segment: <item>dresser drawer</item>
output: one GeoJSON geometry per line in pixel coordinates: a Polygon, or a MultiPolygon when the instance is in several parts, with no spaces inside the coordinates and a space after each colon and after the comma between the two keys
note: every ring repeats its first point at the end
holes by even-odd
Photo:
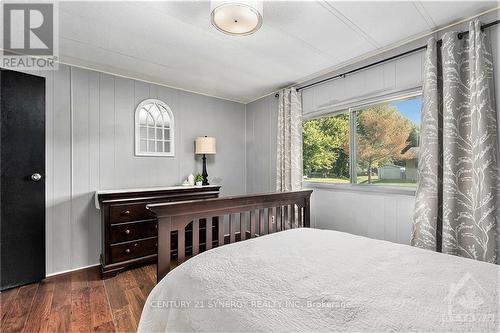
{"type": "Polygon", "coordinates": [[[122,224],[115,224],[111,226],[110,238],[112,244],[117,243],[140,239],[153,237],[157,237],[157,221],[153,221],[149,222],[133,222],[122,224]]]}
{"type": "Polygon", "coordinates": [[[156,218],[154,214],[146,208],[146,204],[141,204],[114,205],[110,206],[110,223],[119,223],[140,220],[156,218]]]}
{"type": "Polygon", "coordinates": [[[157,250],[157,238],[153,238],[144,240],[135,241],[114,245],[111,246],[111,258],[112,262],[118,262],[136,258],[154,254],[156,254],[157,250]]]}

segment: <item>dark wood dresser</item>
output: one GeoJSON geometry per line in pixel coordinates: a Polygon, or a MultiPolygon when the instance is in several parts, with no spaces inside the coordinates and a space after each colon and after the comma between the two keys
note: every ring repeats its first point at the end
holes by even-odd
{"type": "Polygon", "coordinates": [[[110,277],[127,268],[156,262],[157,254],[157,220],[154,214],[146,208],[146,204],[214,198],[219,196],[220,186],[211,185],[200,187],[185,187],[181,186],[171,187],[100,191],[95,193],[96,207],[101,211],[102,238],[101,273],[103,278],[110,277]]]}

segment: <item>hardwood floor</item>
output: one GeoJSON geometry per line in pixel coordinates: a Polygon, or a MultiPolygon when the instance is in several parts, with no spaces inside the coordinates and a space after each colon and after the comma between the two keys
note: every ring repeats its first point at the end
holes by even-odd
{"type": "Polygon", "coordinates": [[[41,282],[13,289],[0,293],[0,332],[105,332],[135,332],[138,324],[144,303],[148,295],[155,284],[156,276],[156,265],[151,265],[123,272],[112,278],[102,281],[97,267],[91,269],[74,272],[49,278],[41,282]]]}

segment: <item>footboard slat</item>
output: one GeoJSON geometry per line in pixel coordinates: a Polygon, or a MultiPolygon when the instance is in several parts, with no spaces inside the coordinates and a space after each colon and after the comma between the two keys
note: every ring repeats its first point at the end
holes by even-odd
{"type": "Polygon", "coordinates": [[[255,237],[256,229],[255,212],[255,210],[252,210],[250,213],[250,225],[251,223],[250,232],[250,238],[254,238],[255,237]]]}
{"type": "Polygon", "coordinates": [[[230,238],[229,243],[234,243],[235,241],[235,227],[234,223],[233,214],[229,214],[229,234],[230,238]]]}
{"type": "Polygon", "coordinates": [[[178,232],[177,235],[177,260],[179,264],[185,261],[185,234],[184,230],[181,230],[181,232],[178,232]]]}
{"type": "Polygon", "coordinates": [[[200,233],[199,224],[199,219],[195,219],[193,222],[192,227],[192,254],[193,256],[198,254],[199,252],[199,231],[200,233]]]}
{"type": "Polygon", "coordinates": [[[302,207],[299,206],[298,209],[298,227],[303,227],[303,220],[302,222],[303,216],[303,211],[302,207]]]}
{"type": "Polygon", "coordinates": [[[206,235],[205,248],[206,250],[210,250],[212,247],[212,238],[213,226],[212,219],[210,218],[208,218],[206,224],[206,235]]]}
{"type": "Polygon", "coordinates": [[[263,209],[259,209],[259,233],[258,231],[259,236],[264,235],[264,211],[263,209]]]}
{"type": "Polygon", "coordinates": [[[247,225],[246,220],[246,212],[241,212],[240,215],[240,241],[245,240],[246,238],[247,225]]]}
{"type": "Polygon", "coordinates": [[[282,231],[282,211],[281,207],[276,207],[276,231],[282,231]]]}
{"type": "Polygon", "coordinates": [[[287,205],[288,206],[284,206],[284,226],[283,230],[285,230],[289,228],[289,206],[287,205]]]}
{"type": "Polygon", "coordinates": [[[219,216],[218,219],[218,245],[220,246],[224,245],[224,216],[219,216]]]}
{"type": "Polygon", "coordinates": [[[219,246],[254,237],[298,227],[310,227],[310,202],[311,190],[298,191],[201,200],[154,204],[148,205],[147,208],[154,212],[158,218],[158,254],[157,277],[158,281],[166,275],[171,269],[171,258],[177,256],[177,261],[179,265],[187,259],[185,254],[197,255],[203,250],[209,250],[213,248],[214,244],[219,246]],[[177,248],[172,253],[171,244],[171,237],[175,237],[177,234],[177,248]],[[226,215],[228,220],[228,235],[225,234],[225,221],[226,215]],[[191,238],[185,228],[191,223],[191,238]],[[200,226],[205,225],[205,234],[200,235],[200,226]],[[237,237],[238,231],[238,216],[239,218],[239,238],[237,237]],[[205,246],[203,247],[203,235],[205,240],[205,246]],[[189,237],[186,242],[186,232],[189,237]]]}

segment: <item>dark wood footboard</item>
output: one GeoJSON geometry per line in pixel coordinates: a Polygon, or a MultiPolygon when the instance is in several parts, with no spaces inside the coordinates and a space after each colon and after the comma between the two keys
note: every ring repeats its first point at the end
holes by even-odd
{"type": "Polygon", "coordinates": [[[249,195],[171,203],[164,203],[147,205],[147,207],[158,216],[158,251],[157,280],[159,281],[170,271],[173,258],[179,264],[186,260],[186,256],[193,256],[217,246],[236,242],[291,228],[310,227],[310,197],[313,190],[302,190],[289,192],[249,195]],[[186,229],[189,225],[190,239],[186,239],[186,229]],[[205,228],[200,228],[201,224],[205,228]]]}

